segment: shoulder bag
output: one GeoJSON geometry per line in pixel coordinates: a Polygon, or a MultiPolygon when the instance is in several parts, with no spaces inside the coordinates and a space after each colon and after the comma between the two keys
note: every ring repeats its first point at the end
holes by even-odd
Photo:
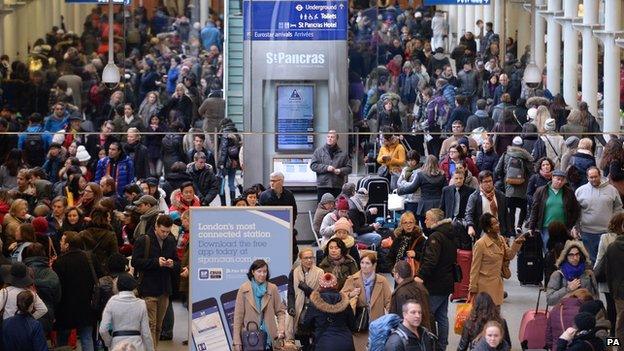
{"type": "Polygon", "coordinates": [[[364,332],[368,331],[370,319],[370,309],[368,305],[364,306],[360,306],[356,307],[355,316],[355,327],[356,325],[355,332],[364,332]]]}
{"type": "Polygon", "coordinates": [[[96,274],[93,263],[91,257],[88,253],[84,253],[87,259],[88,263],[94,283],[92,290],[90,302],[90,306],[93,310],[97,310],[100,304],[100,289],[99,280],[96,274]]]}

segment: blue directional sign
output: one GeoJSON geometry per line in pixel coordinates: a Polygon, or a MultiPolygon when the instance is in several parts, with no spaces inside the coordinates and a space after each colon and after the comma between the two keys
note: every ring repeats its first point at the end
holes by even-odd
{"type": "MultiPolygon", "coordinates": [[[[65,0],[66,3],[71,4],[108,4],[110,0],[65,0]]],[[[113,3],[116,4],[130,5],[131,1],[132,0],[113,0],[113,3]]]]}
{"type": "Polygon", "coordinates": [[[243,14],[244,26],[244,40],[346,40],[348,24],[348,2],[343,0],[311,1],[259,1],[245,1],[243,14]]]}
{"type": "Polygon", "coordinates": [[[424,0],[424,5],[430,6],[433,5],[490,5],[491,1],[492,0],[424,0]]]}

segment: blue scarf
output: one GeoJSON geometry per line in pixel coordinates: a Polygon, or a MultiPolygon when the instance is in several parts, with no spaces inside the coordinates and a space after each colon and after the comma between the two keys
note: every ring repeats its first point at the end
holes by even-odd
{"type": "Polygon", "coordinates": [[[261,284],[257,283],[253,277],[251,280],[252,290],[257,309],[260,313],[260,329],[267,334],[266,343],[267,348],[271,343],[263,316],[262,305],[262,298],[266,295],[267,289],[267,283],[265,282],[261,284]]]}
{"type": "Polygon", "coordinates": [[[373,273],[367,278],[366,278],[362,275],[365,294],[367,304],[370,304],[371,302],[372,291],[374,286],[375,280],[375,273],[373,273]]]}
{"type": "Polygon", "coordinates": [[[560,268],[562,273],[566,279],[568,281],[572,281],[582,276],[585,271],[586,266],[585,262],[581,262],[576,266],[574,266],[567,261],[566,261],[564,262],[563,262],[560,268]]]}

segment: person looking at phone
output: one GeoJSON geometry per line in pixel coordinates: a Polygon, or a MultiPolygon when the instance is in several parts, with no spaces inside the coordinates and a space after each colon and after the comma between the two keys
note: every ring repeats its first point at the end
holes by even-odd
{"type": "Polygon", "coordinates": [[[468,300],[471,301],[474,296],[481,292],[486,292],[491,296],[494,304],[500,308],[503,302],[504,294],[504,289],[503,278],[509,279],[511,275],[509,268],[509,261],[511,261],[519,250],[525,240],[525,236],[521,235],[516,238],[510,248],[507,244],[506,239],[500,234],[501,226],[497,218],[489,213],[484,213],[480,218],[480,226],[483,230],[485,234],[476,242],[473,248],[473,256],[470,273],[469,296],[468,300]]]}
{"type": "Polygon", "coordinates": [[[595,317],[590,312],[581,312],[574,319],[574,326],[567,329],[559,338],[557,348],[558,351],[573,350],[587,350],[600,351],[605,350],[604,341],[596,336],[594,330],[596,323],[595,317]]]}
{"type": "Polygon", "coordinates": [[[557,270],[551,274],[547,288],[547,304],[553,306],[560,302],[566,296],[572,292],[580,288],[587,289],[595,299],[599,298],[597,283],[592,268],[591,260],[587,250],[581,241],[575,240],[569,240],[566,243],[559,257],[556,262],[557,270]]]}
{"type": "Polygon", "coordinates": [[[271,350],[272,341],[275,339],[283,339],[285,336],[285,326],[286,308],[282,302],[277,286],[269,281],[270,277],[269,268],[266,261],[260,259],[254,261],[251,265],[247,274],[249,281],[243,283],[240,287],[237,293],[234,313],[233,340],[234,351],[244,351],[242,332],[247,331],[254,330],[253,323],[256,323],[258,329],[265,337],[265,350],[271,350]],[[253,326],[248,330],[249,323],[253,326]]]}
{"type": "Polygon", "coordinates": [[[176,251],[177,245],[176,240],[170,232],[174,222],[169,215],[161,215],[156,220],[155,226],[147,231],[148,233],[137,238],[134,244],[132,264],[138,274],[138,286],[139,296],[145,300],[148,312],[150,329],[155,348],[157,349],[163,322],[169,301],[169,297],[172,293],[172,274],[179,274],[180,268],[180,262],[176,251]]]}

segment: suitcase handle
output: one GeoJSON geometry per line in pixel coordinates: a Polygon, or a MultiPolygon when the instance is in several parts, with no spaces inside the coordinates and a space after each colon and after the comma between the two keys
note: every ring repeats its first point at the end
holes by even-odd
{"type": "MultiPolygon", "coordinates": [[[[542,290],[541,287],[538,291],[538,297],[536,305],[535,313],[537,314],[538,310],[539,310],[539,306],[540,300],[542,290]]],[[[546,304],[546,312],[548,312],[548,304],[546,304]]]]}

